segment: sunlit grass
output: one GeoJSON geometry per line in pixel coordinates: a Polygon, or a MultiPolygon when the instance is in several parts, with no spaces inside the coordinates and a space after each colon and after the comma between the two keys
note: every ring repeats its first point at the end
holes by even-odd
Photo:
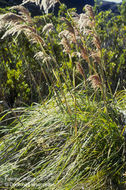
{"type": "MultiPolygon", "coordinates": [[[[107,186],[112,188],[121,186],[120,184],[124,182],[123,175],[125,172],[125,140],[122,131],[122,127],[119,122],[119,115],[118,110],[108,113],[102,102],[98,102],[92,99],[87,99],[82,90],[77,92],[76,97],[77,105],[76,110],[77,134],[75,134],[74,127],[75,122],[74,108],[75,110],[74,102],[69,93],[66,95],[71,111],[71,115],[65,109],[63,112],[57,104],[56,98],[53,98],[41,105],[39,103],[31,106],[32,107],[24,108],[23,113],[19,118],[21,122],[17,121],[13,122],[6,131],[4,136],[0,140],[1,143],[0,148],[1,155],[0,180],[3,186],[12,189],[22,189],[28,188],[35,189],[55,189],[59,190],[66,189],[106,189],[107,186]]],[[[120,100],[118,105],[121,105],[120,100]]]]}

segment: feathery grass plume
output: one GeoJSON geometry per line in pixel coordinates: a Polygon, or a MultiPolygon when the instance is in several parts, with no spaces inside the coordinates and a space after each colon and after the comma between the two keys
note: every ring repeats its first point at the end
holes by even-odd
{"type": "Polygon", "coordinates": [[[71,57],[78,56],[80,58],[81,57],[81,53],[79,52],[73,52],[71,55],[71,57]]]}
{"type": "Polygon", "coordinates": [[[88,5],[85,5],[84,9],[85,9],[87,15],[93,19],[94,20],[95,19],[93,10],[92,6],[88,5]]]}
{"type": "Polygon", "coordinates": [[[102,83],[100,77],[97,75],[91,75],[88,79],[88,81],[90,81],[92,85],[92,86],[94,89],[98,88],[102,86],[102,83]]]}
{"type": "Polygon", "coordinates": [[[40,52],[37,52],[34,56],[35,59],[40,60],[38,59],[43,59],[44,57],[44,53],[42,51],[38,51],[40,52]]]}
{"type": "Polygon", "coordinates": [[[86,47],[82,46],[82,44],[79,44],[82,58],[88,62],[89,64],[89,58],[86,47]]]}
{"type": "Polygon", "coordinates": [[[66,22],[65,23],[67,27],[67,29],[61,32],[59,36],[63,34],[67,37],[68,40],[72,43],[72,42],[76,44],[78,39],[80,39],[80,35],[79,37],[77,29],[74,25],[75,23],[72,25],[73,22],[70,22],[67,18],[63,17],[59,20],[66,22]]]}
{"type": "MultiPolygon", "coordinates": [[[[7,14],[2,15],[0,19],[0,21],[1,19],[3,26],[5,22],[6,25],[8,30],[6,31],[2,37],[2,39],[6,37],[8,36],[6,35],[13,35],[17,34],[16,38],[17,36],[18,38],[18,36],[21,32],[25,32],[24,33],[30,40],[31,41],[34,43],[39,43],[44,45],[44,41],[43,40],[39,34],[37,34],[37,31],[33,28],[35,27],[27,26],[31,23],[31,19],[30,22],[29,24],[29,19],[27,21],[24,17],[23,19],[23,15],[20,16],[16,14],[11,13],[7,13],[7,14]]],[[[19,10],[21,8],[22,10],[22,7],[19,6],[19,10]]],[[[28,14],[27,12],[26,14],[28,14]]]]}
{"type": "Polygon", "coordinates": [[[71,39],[71,33],[67,30],[62,30],[64,31],[60,32],[58,36],[62,39],[61,40],[60,44],[62,44],[63,45],[65,50],[64,51],[68,53],[70,53],[70,48],[71,50],[70,45],[70,43],[69,43],[71,39]]]}
{"type": "Polygon", "coordinates": [[[57,2],[61,2],[58,0],[23,0],[23,3],[21,4],[25,4],[29,2],[35,3],[35,4],[40,6],[40,10],[41,9],[43,8],[46,14],[47,13],[48,15],[48,10],[52,7],[54,7],[57,2]]]}
{"type": "Polygon", "coordinates": [[[31,19],[30,13],[24,6],[18,5],[19,6],[14,6],[9,9],[12,10],[13,9],[19,11],[19,14],[23,16],[21,17],[27,20],[25,21],[29,21],[27,22],[32,24],[33,22],[32,21],[32,17],[31,19]]]}
{"type": "MultiPolygon", "coordinates": [[[[85,5],[84,10],[85,8],[86,14],[82,14],[80,18],[80,27],[81,29],[87,27],[85,26],[91,27],[89,28],[95,27],[95,19],[93,11],[92,6],[89,5],[85,5]],[[83,20],[87,21],[83,23],[85,24],[86,23],[86,25],[84,25],[83,24],[82,20],[83,20]]],[[[99,38],[96,32],[92,30],[88,30],[86,31],[85,29],[85,33],[93,35],[93,41],[94,45],[98,48],[97,49],[101,50],[101,43],[99,38]]]]}
{"type": "Polygon", "coordinates": [[[13,25],[13,27],[7,30],[2,37],[2,39],[8,36],[9,35],[13,35],[17,34],[16,38],[17,37],[18,37],[21,32],[25,32],[23,33],[29,38],[32,43],[39,43],[44,45],[44,42],[40,35],[39,36],[34,28],[24,24],[16,24],[18,25],[13,25]]]}
{"type": "Polygon", "coordinates": [[[41,36],[38,34],[34,32],[28,31],[26,29],[25,33],[27,37],[28,35],[28,37],[32,43],[38,43],[44,45],[45,45],[45,43],[41,36]]]}
{"type": "Polygon", "coordinates": [[[77,12],[73,12],[71,13],[72,17],[72,19],[77,25],[78,23],[80,18],[80,14],[75,13],[77,12]]]}
{"type": "Polygon", "coordinates": [[[69,32],[68,30],[62,30],[64,31],[60,32],[58,36],[61,38],[64,36],[68,38],[69,32]]]}
{"type": "Polygon", "coordinates": [[[96,46],[98,50],[101,50],[101,43],[99,38],[95,33],[93,36],[93,42],[95,46],[96,46]]]}
{"type": "Polygon", "coordinates": [[[67,29],[70,33],[75,34],[75,30],[70,21],[64,17],[63,18],[62,16],[61,21],[64,21],[66,23],[67,27],[67,29]]]}
{"type": "Polygon", "coordinates": [[[43,52],[41,51],[37,52],[34,56],[34,58],[37,60],[42,60],[44,62],[52,60],[51,59],[51,57],[49,56],[45,56],[43,52]]]}
{"type": "Polygon", "coordinates": [[[85,28],[84,27],[83,33],[85,36],[90,35],[94,34],[93,33],[93,30],[85,28]]]}
{"type": "Polygon", "coordinates": [[[96,51],[98,52],[93,52],[92,51],[91,56],[94,60],[94,62],[100,63],[101,61],[101,51],[96,51]]]}
{"type": "Polygon", "coordinates": [[[80,15],[79,20],[78,17],[75,19],[75,23],[77,19],[78,28],[79,26],[80,31],[85,33],[85,29],[86,27],[90,27],[90,28],[94,27],[94,22],[90,20],[89,16],[83,13],[81,14],[80,15]]]}
{"type": "Polygon", "coordinates": [[[18,24],[16,25],[14,26],[16,27],[13,27],[7,30],[6,31],[2,37],[1,39],[3,39],[10,35],[14,36],[16,33],[16,37],[18,37],[23,30],[22,26],[23,27],[25,26],[23,25],[18,24]]]}
{"type": "Polygon", "coordinates": [[[84,70],[81,64],[82,63],[76,62],[76,65],[77,69],[79,72],[83,77],[85,80],[85,75],[84,70]]]}
{"type": "Polygon", "coordinates": [[[77,35],[75,40],[75,35],[67,30],[62,30],[64,31],[60,32],[58,36],[61,38],[63,38],[65,36],[69,42],[69,43],[73,43],[71,42],[76,43],[77,35]]]}
{"type": "Polygon", "coordinates": [[[85,28],[86,23],[89,21],[89,17],[85,14],[82,13],[78,16],[80,17],[74,17],[75,23],[77,20],[77,23],[79,27],[80,31],[84,28],[85,28]]]}
{"type": "Polygon", "coordinates": [[[126,172],[122,175],[126,177],[126,172]]]}
{"type": "Polygon", "coordinates": [[[76,39],[77,35],[78,37],[77,32],[74,26],[72,26],[71,22],[67,19],[64,17],[62,17],[61,20],[65,22],[67,26],[67,30],[69,31],[69,35],[71,39],[72,42],[75,43],[77,42],[77,37],[76,39]]]}
{"type": "Polygon", "coordinates": [[[52,23],[47,23],[49,24],[46,24],[43,28],[42,32],[48,32],[54,29],[54,27],[52,23]]]}
{"type": "Polygon", "coordinates": [[[11,22],[14,23],[25,22],[25,20],[26,19],[22,18],[23,17],[13,13],[5,13],[7,14],[0,15],[0,20],[2,20],[3,25],[7,24],[11,22]]]}
{"type": "Polygon", "coordinates": [[[68,40],[64,35],[63,38],[61,40],[60,44],[62,44],[64,48],[64,50],[66,53],[70,53],[71,47],[70,49],[70,44],[68,40]]]}

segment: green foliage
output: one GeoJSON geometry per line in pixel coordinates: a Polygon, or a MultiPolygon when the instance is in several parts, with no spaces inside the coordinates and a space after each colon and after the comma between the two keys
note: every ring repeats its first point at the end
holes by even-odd
{"type": "MultiPolygon", "coordinates": [[[[18,106],[24,104],[22,103],[26,103],[30,104],[34,101],[40,101],[42,96],[47,94],[45,88],[46,90],[46,82],[44,85],[44,77],[40,76],[42,75],[40,71],[40,66],[33,57],[35,49],[35,48],[31,46],[26,37],[22,34],[18,37],[18,41],[16,38],[13,42],[9,37],[3,40],[1,40],[2,45],[0,49],[0,58],[1,62],[0,67],[1,75],[0,73],[1,81],[0,79],[1,95],[0,93],[1,99],[5,100],[10,106],[18,106]],[[44,93],[43,95],[43,91],[45,91],[44,93]]],[[[3,31],[2,30],[1,37],[3,33],[3,31]]]]}
{"type": "Polygon", "coordinates": [[[1,83],[2,91],[1,98],[3,99],[4,96],[5,100],[11,104],[11,100],[8,100],[12,98],[14,103],[19,96],[20,101],[25,102],[29,101],[28,100],[30,89],[28,84],[27,83],[25,74],[25,70],[23,67],[23,60],[21,60],[21,48],[17,47],[16,46],[14,42],[10,43],[12,42],[7,43],[6,42],[2,43],[0,54],[1,62],[1,68],[2,66],[1,73],[1,83]]]}
{"type": "Polygon", "coordinates": [[[119,7],[122,18],[123,21],[126,25],[126,0],[123,0],[121,6],[119,7]]]}
{"type": "MultiPolygon", "coordinates": [[[[100,12],[96,17],[97,30],[98,30],[102,44],[102,51],[103,57],[106,67],[107,77],[113,91],[113,93],[117,86],[118,81],[119,83],[120,81],[119,89],[121,89],[125,87],[126,83],[125,84],[126,79],[125,76],[126,68],[125,66],[126,58],[125,54],[126,50],[125,42],[126,32],[126,28],[125,23],[123,19],[123,15],[116,15],[118,16],[113,15],[110,11],[105,11],[107,12],[100,12]]],[[[124,11],[122,10],[126,8],[123,6],[122,6],[120,7],[120,11],[124,11]]]]}

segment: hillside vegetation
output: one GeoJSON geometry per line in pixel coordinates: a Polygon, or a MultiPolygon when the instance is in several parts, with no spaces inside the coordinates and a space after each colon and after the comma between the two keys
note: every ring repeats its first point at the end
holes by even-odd
{"type": "Polygon", "coordinates": [[[126,41],[126,22],[125,18],[126,12],[126,0],[119,7],[120,15],[115,15],[109,11],[97,13],[97,5],[93,8],[88,5],[85,6],[81,15],[77,14],[76,9],[69,9],[58,0],[50,1],[48,5],[36,0],[35,3],[44,9],[43,15],[32,18],[28,10],[22,5],[4,9],[0,9],[0,40],[1,44],[0,51],[0,136],[0,188],[11,190],[25,189],[36,190],[108,190],[122,190],[126,188],[126,91],[125,86],[126,84],[126,41]],[[48,14],[48,9],[53,6],[56,2],[60,3],[60,7],[57,18],[53,13],[48,14]]]}

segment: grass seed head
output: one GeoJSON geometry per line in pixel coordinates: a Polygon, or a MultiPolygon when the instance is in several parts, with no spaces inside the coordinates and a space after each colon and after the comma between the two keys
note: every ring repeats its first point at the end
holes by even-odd
{"type": "Polygon", "coordinates": [[[42,32],[48,32],[54,29],[54,27],[52,23],[47,23],[49,24],[46,24],[43,28],[42,32]]]}
{"type": "Polygon", "coordinates": [[[4,21],[3,22],[3,24],[10,23],[10,22],[14,23],[25,22],[25,20],[26,19],[22,18],[23,17],[13,13],[7,13],[5,14],[0,16],[0,20],[4,21]]]}
{"type": "Polygon", "coordinates": [[[48,10],[52,7],[54,7],[57,2],[59,2],[59,0],[41,0],[43,1],[39,0],[23,0],[23,2],[22,4],[30,3],[28,2],[34,3],[38,6],[39,6],[41,10],[43,8],[46,14],[47,12],[48,14],[48,10]]]}
{"type": "Polygon", "coordinates": [[[64,35],[60,43],[61,44],[63,45],[64,49],[65,52],[70,53],[70,45],[68,40],[64,35]]]}
{"type": "Polygon", "coordinates": [[[62,16],[61,21],[64,21],[66,23],[67,27],[67,29],[69,32],[74,34],[75,33],[74,28],[69,20],[64,17],[63,18],[62,16]]]}
{"type": "Polygon", "coordinates": [[[94,45],[98,48],[97,49],[101,50],[101,45],[100,40],[97,35],[94,35],[93,37],[93,41],[94,45]]]}
{"type": "Polygon", "coordinates": [[[83,47],[80,43],[80,49],[82,58],[88,62],[89,62],[89,59],[87,51],[85,47],[83,47]]]}
{"type": "Polygon", "coordinates": [[[78,62],[76,63],[77,69],[81,75],[85,78],[85,75],[84,70],[81,64],[81,63],[78,62]]]}
{"type": "Polygon", "coordinates": [[[100,77],[97,75],[91,75],[88,79],[91,83],[93,88],[95,89],[101,87],[102,85],[100,77]]]}
{"type": "Polygon", "coordinates": [[[85,9],[87,15],[93,19],[94,21],[94,14],[92,6],[88,5],[85,5],[84,9],[85,9]]]}
{"type": "Polygon", "coordinates": [[[94,60],[94,62],[100,63],[101,61],[101,54],[100,49],[99,51],[93,52],[92,52],[91,56],[94,60]]]}
{"type": "Polygon", "coordinates": [[[26,19],[26,20],[29,24],[33,24],[32,17],[31,19],[30,13],[24,6],[18,5],[19,6],[14,6],[10,8],[10,10],[13,9],[19,11],[19,13],[22,17],[22,18],[26,19]]]}

